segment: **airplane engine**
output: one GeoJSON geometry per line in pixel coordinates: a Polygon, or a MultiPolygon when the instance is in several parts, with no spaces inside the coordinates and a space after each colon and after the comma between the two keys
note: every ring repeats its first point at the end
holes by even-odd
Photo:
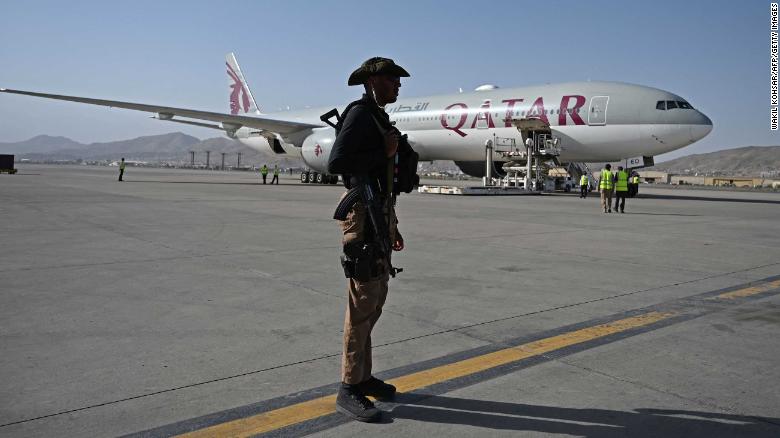
{"type": "Polygon", "coordinates": [[[301,156],[305,163],[312,169],[320,173],[327,173],[327,166],[329,155],[335,139],[335,133],[333,129],[327,128],[322,129],[315,129],[313,134],[309,135],[304,141],[301,148],[301,156]]]}
{"type": "Polygon", "coordinates": [[[327,174],[328,159],[335,139],[335,131],[331,128],[322,128],[312,130],[315,131],[303,141],[301,149],[301,157],[305,163],[311,170],[301,173],[301,182],[307,183],[330,184],[335,184],[338,180],[338,176],[327,174]]]}
{"type": "MultiPolygon", "coordinates": [[[[485,161],[455,161],[455,163],[461,171],[467,175],[474,177],[485,177],[485,161]]],[[[502,168],[504,162],[500,161],[494,161],[494,168],[493,177],[502,177],[506,175],[506,172],[502,168]]]]}

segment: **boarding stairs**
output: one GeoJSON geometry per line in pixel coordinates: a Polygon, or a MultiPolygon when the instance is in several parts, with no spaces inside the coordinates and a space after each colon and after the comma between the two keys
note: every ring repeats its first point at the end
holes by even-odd
{"type": "Polygon", "coordinates": [[[583,174],[588,176],[590,180],[591,187],[594,187],[597,179],[587,164],[583,162],[572,162],[567,164],[566,169],[569,174],[578,186],[579,184],[580,178],[583,174]]]}

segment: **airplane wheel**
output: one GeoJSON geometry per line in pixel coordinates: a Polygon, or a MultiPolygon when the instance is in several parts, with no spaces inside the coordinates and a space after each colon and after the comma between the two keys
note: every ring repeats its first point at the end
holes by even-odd
{"type": "Polygon", "coordinates": [[[309,177],[308,172],[302,172],[300,178],[301,183],[308,183],[308,179],[309,177]]]}
{"type": "Polygon", "coordinates": [[[318,184],[322,184],[323,182],[324,176],[322,174],[318,173],[316,175],[316,183],[318,184]]]}
{"type": "Polygon", "coordinates": [[[331,184],[335,185],[338,184],[339,179],[338,175],[333,175],[331,178],[331,184]]]}

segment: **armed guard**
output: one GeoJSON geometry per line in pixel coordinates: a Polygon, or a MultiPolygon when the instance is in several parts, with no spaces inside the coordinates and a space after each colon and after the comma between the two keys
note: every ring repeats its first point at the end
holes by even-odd
{"type": "Polygon", "coordinates": [[[341,379],[342,383],[337,398],[337,410],[353,419],[366,422],[378,421],[382,414],[366,396],[371,396],[381,400],[389,400],[395,396],[396,388],[372,376],[371,332],[381,314],[387,296],[389,279],[403,270],[392,265],[391,256],[393,251],[402,251],[405,242],[398,231],[395,204],[397,194],[410,192],[420,180],[416,174],[418,155],[413,151],[406,138],[393,125],[383,107],[397,100],[401,77],[409,77],[408,73],[391,59],[376,57],[366,61],[349,76],[348,85],[364,85],[365,93],[362,98],[349,104],[341,115],[334,109],[320,118],[336,129],[336,137],[328,163],[328,171],[332,174],[341,174],[347,191],[342,197],[334,215],[339,222],[343,235],[343,253],[341,260],[345,275],[348,279],[348,303],[345,315],[341,379]],[[329,122],[334,115],[338,123],[329,122]]]}

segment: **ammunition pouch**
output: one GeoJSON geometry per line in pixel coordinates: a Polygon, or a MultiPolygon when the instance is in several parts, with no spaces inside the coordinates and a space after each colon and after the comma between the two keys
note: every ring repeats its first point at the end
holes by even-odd
{"type": "Polygon", "coordinates": [[[419,185],[419,175],[417,175],[417,171],[419,156],[412,148],[407,139],[407,135],[405,134],[399,138],[398,156],[399,158],[397,172],[397,180],[394,185],[393,190],[396,195],[403,193],[410,193],[415,187],[419,185]]]}
{"type": "Polygon", "coordinates": [[[361,242],[353,242],[344,245],[344,253],[341,257],[341,263],[347,278],[351,278],[360,281],[367,281],[375,279],[379,276],[378,253],[375,249],[373,243],[361,242]]]}

